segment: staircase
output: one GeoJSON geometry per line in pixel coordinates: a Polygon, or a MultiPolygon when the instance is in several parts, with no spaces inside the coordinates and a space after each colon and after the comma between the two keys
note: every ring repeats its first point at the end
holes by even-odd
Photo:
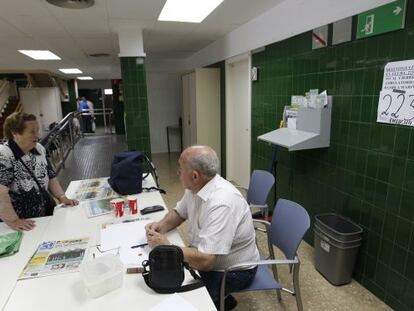
{"type": "Polygon", "coordinates": [[[1,114],[0,119],[0,139],[3,139],[3,130],[4,120],[12,113],[18,110],[19,110],[19,99],[16,97],[12,96],[10,97],[9,97],[8,101],[5,105],[1,114]]]}

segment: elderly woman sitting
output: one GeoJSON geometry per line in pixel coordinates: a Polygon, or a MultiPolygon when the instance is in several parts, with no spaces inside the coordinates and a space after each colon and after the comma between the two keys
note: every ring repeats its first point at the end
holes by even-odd
{"type": "Polygon", "coordinates": [[[46,159],[46,153],[44,147],[38,143],[39,135],[39,126],[34,115],[19,112],[15,112],[5,120],[3,133],[8,140],[5,144],[0,145],[0,219],[13,229],[18,230],[29,230],[33,229],[35,225],[35,221],[27,218],[47,216],[52,212],[45,210],[49,202],[45,198],[48,189],[59,202],[69,206],[77,205],[78,201],[67,198],[58,181],[55,173],[46,159]]]}

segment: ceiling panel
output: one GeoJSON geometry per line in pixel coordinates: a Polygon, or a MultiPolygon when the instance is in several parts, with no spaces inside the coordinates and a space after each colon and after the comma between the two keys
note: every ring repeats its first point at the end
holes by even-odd
{"type": "Polygon", "coordinates": [[[61,36],[66,33],[65,29],[62,26],[57,20],[53,18],[49,18],[29,16],[17,16],[17,20],[15,16],[11,17],[5,17],[3,18],[14,24],[14,27],[20,30],[21,32],[31,36],[38,37],[46,37],[61,36]]]}
{"type": "Polygon", "coordinates": [[[0,16],[4,17],[5,16],[22,16],[45,17],[49,16],[49,12],[47,7],[48,3],[44,0],[1,0],[0,3],[1,3],[0,16]]]}
{"type": "Polygon", "coordinates": [[[0,0],[0,71],[4,68],[18,68],[50,70],[57,73],[58,68],[75,66],[94,77],[108,78],[120,72],[118,55],[119,49],[117,30],[123,27],[139,27],[143,29],[144,49],[148,57],[155,59],[183,59],[188,57],[248,20],[267,10],[282,0],[226,0],[209,16],[201,24],[187,23],[161,22],[156,20],[166,0],[95,0],[95,6],[83,10],[59,8],[49,4],[44,0],[0,0]],[[43,62],[35,61],[17,52],[16,49],[49,49],[63,59],[55,62],[43,62]],[[111,57],[93,58],[87,55],[93,53],[109,53],[111,57]]]}
{"type": "Polygon", "coordinates": [[[11,24],[8,22],[0,18],[0,37],[12,37],[16,36],[20,37],[23,36],[23,37],[27,36],[27,35],[23,33],[11,24]]]}
{"type": "Polygon", "coordinates": [[[106,0],[107,10],[108,8],[108,14],[110,19],[124,19],[147,20],[157,20],[159,13],[160,13],[165,2],[165,0],[119,0],[115,1],[111,0],[106,0]]]}

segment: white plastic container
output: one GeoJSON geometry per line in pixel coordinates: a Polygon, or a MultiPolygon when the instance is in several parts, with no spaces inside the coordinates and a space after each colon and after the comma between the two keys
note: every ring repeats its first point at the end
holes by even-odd
{"type": "Polygon", "coordinates": [[[97,298],[122,286],[123,282],[124,268],[123,264],[118,257],[112,254],[107,254],[84,263],[81,266],[81,276],[85,285],[88,295],[93,298],[97,298]]]}

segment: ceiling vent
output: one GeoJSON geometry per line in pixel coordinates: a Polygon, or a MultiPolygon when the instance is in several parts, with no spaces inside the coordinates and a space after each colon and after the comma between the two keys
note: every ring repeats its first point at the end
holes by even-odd
{"type": "Polygon", "coordinates": [[[49,3],[56,6],[64,8],[79,9],[89,8],[90,7],[94,5],[95,0],[45,0],[49,3]]]}
{"type": "Polygon", "coordinates": [[[105,57],[107,57],[111,55],[107,53],[92,53],[94,54],[89,54],[90,57],[100,58],[105,57]]]}

